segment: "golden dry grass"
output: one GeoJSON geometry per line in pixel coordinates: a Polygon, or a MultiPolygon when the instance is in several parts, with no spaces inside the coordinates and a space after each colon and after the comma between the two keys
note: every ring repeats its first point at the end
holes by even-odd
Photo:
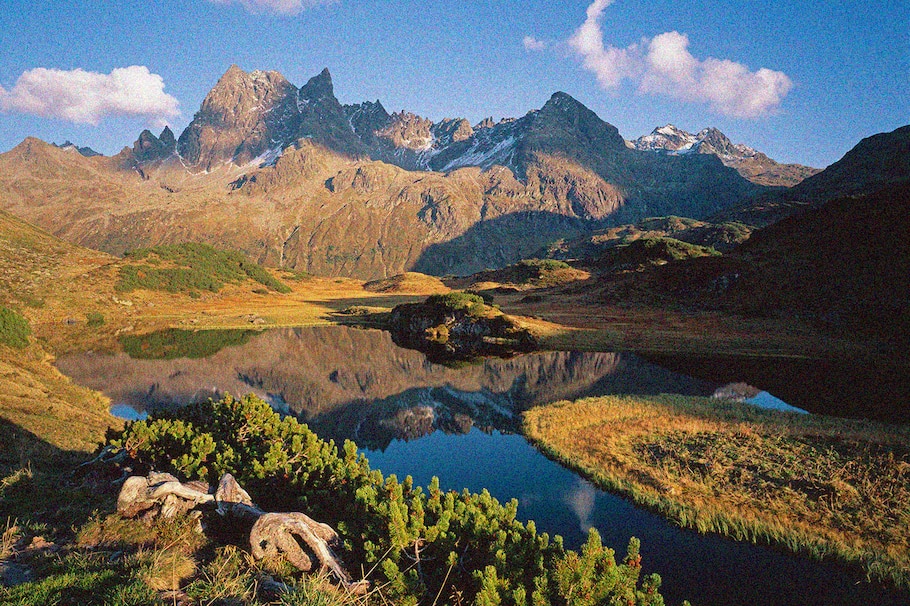
{"type": "Polygon", "coordinates": [[[43,447],[41,442],[59,450],[91,452],[103,439],[105,431],[110,427],[118,427],[123,423],[109,414],[109,400],[100,394],[76,385],[50,364],[48,354],[34,344],[25,350],[14,350],[0,345],[0,418],[14,425],[18,431],[5,424],[0,429],[0,443],[3,447],[2,463],[22,466],[32,459],[43,457],[48,449],[43,447]]]}
{"type": "Polygon", "coordinates": [[[908,427],[768,411],[734,402],[676,396],[639,397],[612,396],[557,403],[527,411],[524,417],[525,434],[547,454],[584,473],[604,488],[617,491],[681,524],[705,532],[717,532],[736,539],[775,544],[816,557],[831,557],[862,564],[869,573],[903,586],[910,584],[910,431],[908,427]]]}

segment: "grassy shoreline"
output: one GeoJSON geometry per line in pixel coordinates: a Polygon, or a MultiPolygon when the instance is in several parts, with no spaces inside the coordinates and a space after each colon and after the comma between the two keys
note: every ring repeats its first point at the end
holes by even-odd
{"type": "Polygon", "coordinates": [[[703,532],[714,532],[739,540],[768,544],[819,559],[830,558],[862,566],[868,575],[907,589],[910,581],[910,428],[822,417],[778,413],[742,405],[706,399],[671,396],[612,396],[546,405],[524,413],[524,434],[546,455],[591,479],[597,486],[624,495],[680,525],[703,532]]]}

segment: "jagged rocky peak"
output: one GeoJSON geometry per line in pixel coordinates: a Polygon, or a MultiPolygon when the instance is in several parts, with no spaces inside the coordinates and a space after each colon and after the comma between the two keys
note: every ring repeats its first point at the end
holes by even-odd
{"type": "Polygon", "coordinates": [[[727,166],[734,168],[745,178],[761,185],[778,186],[793,186],[809,176],[818,173],[817,169],[796,164],[780,164],[762,153],[743,144],[735,144],[723,133],[715,127],[704,128],[695,135],[669,124],[655,129],[649,134],[627,143],[629,147],[642,151],[663,153],[677,155],[695,153],[716,155],[727,166]]]}
{"type": "Polygon", "coordinates": [[[654,151],[656,150],[677,151],[691,148],[695,142],[695,138],[692,134],[677,127],[672,124],[667,125],[655,128],[651,133],[631,142],[633,147],[640,150],[654,151]]]}
{"type": "Polygon", "coordinates": [[[744,158],[756,155],[756,150],[741,144],[733,144],[731,140],[719,130],[713,127],[702,129],[695,137],[699,153],[713,153],[719,156],[739,156],[744,158]]]}
{"type": "Polygon", "coordinates": [[[300,88],[299,95],[300,99],[314,102],[319,101],[334,100],[337,102],[334,95],[333,84],[331,74],[328,68],[324,68],[319,74],[311,78],[304,86],[300,88]]]}
{"type": "Polygon", "coordinates": [[[447,118],[434,125],[432,129],[433,135],[438,142],[438,145],[443,146],[468,140],[473,136],[474,131],[467,119],[461,118],[447,118]]]}
{"type": "Polygon", "coordinates": [[[296,104],[297,89],[280,73],[273,71],[255,71],[247,73],[233,64],[219,80],[206,97],[191,123],[178,139],[177,150],[186,163],[207,170],[220,163],[227,162],[243,164],[271,151],[278,150],[295,139],[299,119],[296,104]]]}
{"type": "Polygon", "coordinates": [[[492,116],[491,116],[484,119],[475,126],[474,129],[475,131],[496,126],[492,116]]]}
{"type": "Polygon", "coordinates": [[[434,125],[433,121],[410,112],[402,110],[391,115],[388,124],[376,132],[377,137],[388,142],[394,147],[415,150],[426,150],[432,148],[434,143],[433,129],[434,125]]]}
{"type": "Polygon", "coordinates": [[[176,146],[176,139],[174,134],[170,128],[166,125],[159,136],[159,140],[164,146],[170,150],[169,154],[170,153],[174,153],[176,146]]]}
{"type": "Polygon", "coordinates": [[[276,71],[260,71],[246,72],[233,64],[219,80],[203,101],[200,113],[229,125],[236,122],[246,122],[253,116],[258,116],[273,110],[275,106],[286,103],[288,97],[296,93],[296,89],[283,75],[276,71]]]}
{"type": "Polygon", "coordinates": [[[137,140],[133,145],[132,150],[132,154],[136,161],[143,163],[164,159],[172,155],[176,149],[176,141],[172,132],[166,125],[160,136],[156,137],[152,132],[146,129],[141,132],[137,140]]]}
{"type": "Polygon", "coordinates": [[[552,139],[551,143],[557,143],[557,132],[569,136],[578,143],[603,151],[611,150],[617,151],[626,149],[626,145],[617,128],[601,119],[591,110],[568,94],[563,92],[555,92],[539,111],[528,115],[533,116],[535,131],[546,138],[552,139]]]}
{"type": "Polygon", "coordinates": [[[345,105],[343,107],[346,116],[351,126],[355,133],[362,137],[372,137],[374,133],[387,125],[390,120],[390,115],[378,99],[375,102],[365,101],[361,103],[345,105]]]}
{"type": "Polygon", "coordinates": [[[742,144],[733,144],[731,140],[717,128],[713,127],[703,128],[696,135],[670,124],[660,127],[656,128],[649,134],[630,142],[631,147],[644,151],[656,151],[668,153],[706,153],[721,156],[733,156],[746,157],[755,155],[756,151],[742,144]]]}
{"type": "Polygon", "coordinates": [[[365,143],[358,137],[345,109],[334,95],[332,77],[327,67],[321,73],[313,77],[300,89],[297,99],[296,107],[299,114],[299,127],[296,138],[307,138],[338,153],[358,157],[369,155],[365,143]]]}

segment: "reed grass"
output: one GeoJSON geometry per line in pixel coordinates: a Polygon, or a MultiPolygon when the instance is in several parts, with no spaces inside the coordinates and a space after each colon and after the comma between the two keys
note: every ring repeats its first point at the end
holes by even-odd
{"type": "Polygon", "coordinates": [[[651,397],[613,396],[560,402],[526,411],[523,420],[524,432],[545,454],[586,475],[604,489],[624,494],[637,503],[661,513],[679,525],[704,533],[714,532],[739,540],[778,546],[819,559],[830,558],[861,565],[870,576],[910,588],[910,427],[778,412],[723,400],[664,395],[651,397]]]}

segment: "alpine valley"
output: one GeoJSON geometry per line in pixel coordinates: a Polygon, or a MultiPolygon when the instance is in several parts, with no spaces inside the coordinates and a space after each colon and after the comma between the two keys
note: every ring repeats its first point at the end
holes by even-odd
{"type": "MultiPolygon", "coordinates": [[[[228,68],[182,132],[143,130],[132,145],[109,157],[70,141],[58,145],[30,137],[0,156],[0,523],[0,604],[30,605],[265,604],[361,606],[395,604],[635,605],[910,603],[910,125],[843,144],[844,157],[824,169],[781,163],[709,126],[693,134],[669,124],[633,140],[563,91],[518,118],[431,120],[403,110],[389,113],[379,100],[346,105],[338,100],[327,68],[299,87],[277,72],[228,68]]],[[[14,94],[0,87],[0,112],[14,94]]]]}

